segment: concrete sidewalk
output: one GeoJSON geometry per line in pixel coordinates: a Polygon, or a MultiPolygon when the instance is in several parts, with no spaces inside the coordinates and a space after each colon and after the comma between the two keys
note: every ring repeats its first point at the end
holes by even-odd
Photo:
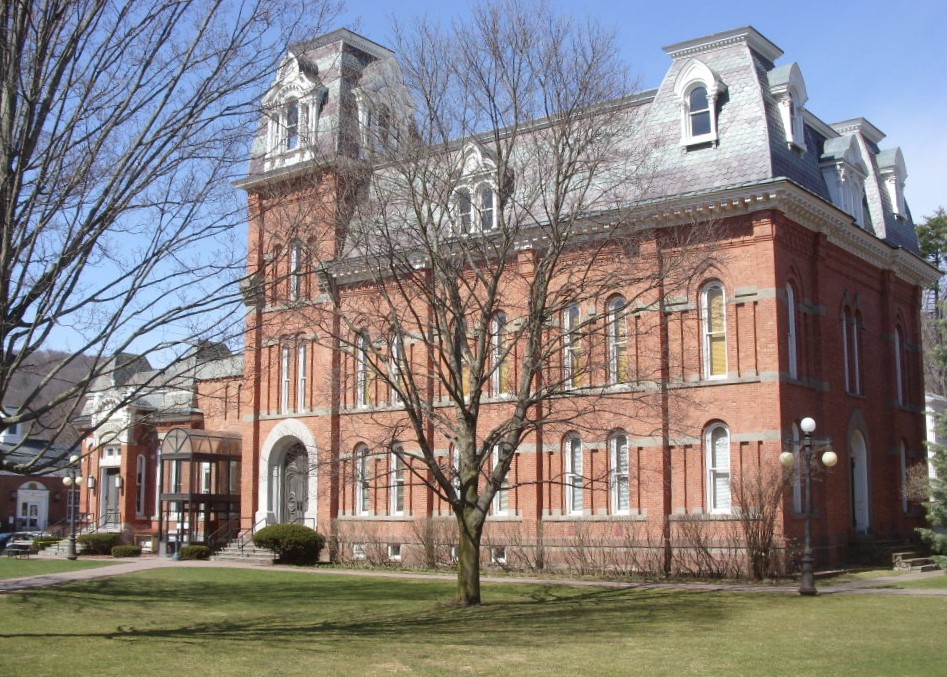
{"type": "MultiPolygon", "coordinates": [[[[124,560],[102,567],[0,580],[0,595],[76,582],[164,568],[234,568],[276,570],[304,575],[339,575],[440,580],[455,580],[454,574],[402,572],[328,568],[307,568],[275,565],[269,566],[228,561],[177,561],[164,557],[144,557],[124,560]]],[[[620,589],[667,589],[710,592],[776,593],[797,594],[798,584],[764,584],[687,582],[626,582],[527,577],[501,577],[483,576],[480,581],[487,583],[524,583],[528,584],[620,589]]],[[[945,576],[943,571],[900,574],[832,585],[818,585],[819,595],[850,594],[864,594],[947,597],[947,589],[898,589],[891,586],[913,580],[921,580],[945,576]]]]}

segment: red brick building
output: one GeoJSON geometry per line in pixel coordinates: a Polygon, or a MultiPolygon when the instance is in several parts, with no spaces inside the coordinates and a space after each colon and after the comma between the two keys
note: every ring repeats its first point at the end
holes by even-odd
{"type": "MultiPolygon", "coordinates": [[[[610,251],[602,277],[612,276],[615,285],[564,308],[554,327],[563,345],[543,368],[564,388],[552,409],[568,406],[570,389],[585,403],[575,416],[539,419],[511,453],[510,474],[491,504],[484,536],[488,557],[509,563],[594,561],[604,566],[634,560],[641,568],[665,557],[686,570],[700,548],[725,560],[745,502],[736,492],[747,479],[776,472],[779,453],[798,446],[802,417],[817,420],[816,443],[832,445],[840,464],[817,476],[814,495],[817,556],[824,561],[845,557],[859,538],[907,538],[923,518],[900,497],[906,466],[926,458],[919,315],[921,291],[937,274],[921,260],[904,192],[905,166],[898,148],[882,148],[883,134],[863,117],[828,125],[811,112],[798,64],[776,65],[783,52],[750,27],[667,46],[671,64],[661,85],[627,102],[640,124],[629,141],[651,149],[649,182],[628,199],[636,207],[613,232],[637,232],[633,249],[583,231],[596,251],[610,251]],[[673,249],[666,236],[713,222],[708,263],[671,290],[644,289],[661,274],[627,277],[626,270],[654,271],[673,249]]],[[[333,557],[431,561],[431,542],[451,557],[450,505],[423,482],[433,470],[420,462],[423,446],[451,473],[453,440],[432,426],[421,443],[403,422],[405,397],[370,359],[386,355],[400,368],[419,372],[435,368],[409,326],[396,342],[371,318],[352,333],[338,317],[377,316],[380,298],[363,251],[350,242],[361,196],[357,166],[368,162],[371,133],[396,134],[391,110],[372,107],[373,96],[398,67],[393,52],[344,29],[291,48],[264,103],[267,110],[244,181],[249,207],[247,330],[242,364],[228,357],[193,382],[192,400],[158,425],[155,439],[127,438],[118,467],[124,480],[121,522],[157,530],[158,502],[185,499],[147,491],[138,511],[136,478],[154,478],[157,440],[172,425],[241,434],[240,528],[295,520],[333,535],[333,557]],[[145,470],[137,474],[133,456],[145,458],[145,470]]],[[[464,166],[450,200],[458,223],[476,219],[484,231],[495,229],[505,202],[497,183],[482,179],[497,168],[487,144],[473,139],[454,147],[464,166]]],[[[483,382],[483,423],[488,429],[511,415],[510,388],[522,368],[515,345],[483,382]]],[[[518,290],[535,277],[537,250],[523,246],[511,261],[496,326],[519,326],[518,290]]],[[[803,529],[799,483],[787,488],[777,520],[777,538],[799,539],[803,529]]],[[[425,391],[431,412],[450,399],[442,384],[425,391]]],[[[107,457],[93,454],[92,474],[106,473],[107,457]]],[[[585,250],[580,247],[564,260],[581,267],[585,250]]],[[[513,195],[528,183],[521,171],[513,195]]]]}

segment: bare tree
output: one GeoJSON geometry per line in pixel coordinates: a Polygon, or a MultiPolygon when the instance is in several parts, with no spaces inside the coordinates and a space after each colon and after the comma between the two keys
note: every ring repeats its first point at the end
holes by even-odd
{"type": "MultiPolygon", "coordinates": [[[[0,368],[0,401],[4,402],[17,375],[32,364],[37,350],[69,343],[69,351],[47,369],[40,381],[0,415],[0,430],[17,423],[42,428],[43,436],[55,442],[72,416],[59,416],[49,425],[46,414],[66,406],[75,414],[91,384],[109,376],[117,354],[156,355],[172,344],[191,342],[209,334],[207,316],[223,317],[240,302],[232,283],[244,253],[228,243],[232,228],[245,220],[228,184],[245,158],[258,111],[256,103],[294,31],[319,31],[337,7],[333,0],[311,2],[194,0],[109,2],[105,0],[10,0],[0,10],[0,368]],[[49,399],[40,396],[50,383],[69,373],[79,358],[93,362],[90,370],[49,399]]],[[[14,463],[0,453],[0,468],[35,473],[58,461],[43,452],[25,463],[14,463]]],[[[123,407],[134,393],[113,403],[123,407]]]]}

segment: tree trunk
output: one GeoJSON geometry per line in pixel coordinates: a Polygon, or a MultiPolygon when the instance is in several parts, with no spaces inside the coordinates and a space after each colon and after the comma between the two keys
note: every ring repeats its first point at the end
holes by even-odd
{"type": "Polygon", "coordinates": [[[480,583],[480,544],[482,533],[482,524],[474,528],[470,527],[462,516],[458,515],[459,549],[457,563],[457,602],[465,606],[472,606],[481,604],[480,583]]]}

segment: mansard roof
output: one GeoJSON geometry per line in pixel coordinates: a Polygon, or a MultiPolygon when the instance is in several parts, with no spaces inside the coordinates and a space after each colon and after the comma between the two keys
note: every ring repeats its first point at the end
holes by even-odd
{"type": "MultiPolygon", "coordinates": [[[[832,204],[833,199],[823,170],[826,160],[855,148],[862,161],[859,169],[867,175],[866,196],[871,224],[865,228],[893,247],[903,247],[916,254],[919,250],[913,224],[905,207],[896,214],[882,186],[879,168],[893,165],[894,151],[879,148],[885,134],[862,116],[829,125],[818,118],[809,107],[818,107],[818,102],[807,99],[801,68],[797,63],[775,65],[784,52],[754,28],[747,26],[673,44],[663,49],[672,59],[660,85],[645,96],[630,98],[626,104],[637,108],[642,121],[628,145],[650,148],[653,175],[643,187],[628,188],[629,204],[695,193],[719,191],[782,178],[796,184],[814,196],[832,204]],[[690,145],[682,142],[682,100],[689,77],[703,78],[713,90],[716,131],[709,143],[690,145]],[[790,85],[797,96],[792,114],[802,116],[802,138],[789,138],[784,97],[790,85]]],[[[358,46],[369,58],[359,66],[363,71],[380,69],[377,60],[390,60],[394,53],[349,31],[341,30],[302,44],[307,54],[340,41],[358,46]]],[[[328,158],[314,156],[311,161],[263,170],[264,164],[254,158],[249,176],[238,184],[249,190],[271,178],[294,175],[310,166],[324,164],[328,158]]],[[[897,172],[902,182],[906,174],[902,157],[897,172]]],[[[328,77],[323,67],[319,77],[328,77]]]]}

